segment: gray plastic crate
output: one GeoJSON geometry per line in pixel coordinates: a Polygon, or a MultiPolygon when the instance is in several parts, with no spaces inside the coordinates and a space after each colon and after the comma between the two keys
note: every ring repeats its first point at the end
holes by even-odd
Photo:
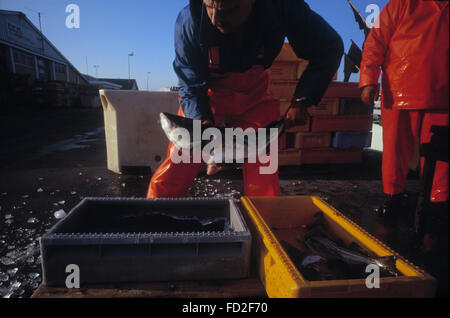
{"type": "Polygon", "coordinates": [[[232,200],[220,199],[154,199],[86,198],[40,239],[42,261],[43,281],[46,286],[65,286],[67,264],[75,264],[79,266],[81,286],[115,283],[135,283],[159,281],[201,280],[218,279],[233,279],[247,277],[249,273],[251,242],[251,235],[238,207],[232,200]]]}
{"type": "Polygon", "coordinates": [[[339,114],[342,115],[368,115],[373,114],[374,107],[372,106],[366,105],[361,99],[357,98],[341,98],[340,101],[339,110],[339,114]]]}

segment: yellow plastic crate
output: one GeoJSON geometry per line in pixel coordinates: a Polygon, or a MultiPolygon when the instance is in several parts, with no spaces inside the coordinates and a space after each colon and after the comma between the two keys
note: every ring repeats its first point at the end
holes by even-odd
{"type": "Polygon", "coordinates": [[[244,197],[240,199],[245,211],[243,214],[252,233],[253,259],[256,263],[260,278],[265,287],[268,296],[272,298],[320,298],[331,297],[335,298],[352,297],[433,297],[435,293],[436,283],[434,278],[399,255],[342,214],[319,198],[312,196],[293,196],[289,197],[244,197]],[[320,210],[324,213],[326,223],[331,230],[347,244],[354,242],[371,252],[379,257],[393,255],[397,256],[396,267],[404,275],[397,277],[380,278],[380,288],[368,289],[364,279],[338,280],[326,281],[307,281],[301,274],[282,247],[279,240],[291,241],[296,236],[295,229],[309,224],[314,214],[320,210]]]}

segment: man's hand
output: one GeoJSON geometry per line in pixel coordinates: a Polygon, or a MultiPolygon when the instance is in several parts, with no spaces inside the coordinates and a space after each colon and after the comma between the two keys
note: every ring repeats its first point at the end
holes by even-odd
{"type": "MultiPolygon", "coordinates": [[[[207,174],[208,176],[213,175],[217,173],[222,170],[222,169],[215,164],[207,164],[206,170],[207,168],[207,174]]],[[[202,120],[202,125],[207,126],[214,126],[214,124],[211,120],[207,119],[206,120],[202,120]]]]}
{"type": "Polygon", "coordinates": [[[285,124],[287,129],[297,125],[305,125],[310,117],[310,116],[307,110],[307,106],[300,100],[293,100],[290,109],[286,115],[285,124]]]}
{"type": "Polygon", "coordinates": [[[379,90],[377,85],[369,85],[362,88],[361,97],[362,101],[366,104],[372,106],[374,106],[375,101],[378,99],[379,94],[379,90]]]}

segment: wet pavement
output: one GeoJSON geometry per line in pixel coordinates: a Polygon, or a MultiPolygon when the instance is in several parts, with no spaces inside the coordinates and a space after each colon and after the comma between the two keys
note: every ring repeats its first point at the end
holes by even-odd
{"type": "MultiPolygon", "coordinates": [[[[41,281],[39,238],[59,221],[58,217],[67,213],[85,197],[145,197],[151,175],[119,175],[107,170],[106,146],[103,125],[102,109],[66,109],[40,111],[0,116],[1,149],[0,164],[0,297],[30,297],[41,281]]],[[[370,234],[375,234],[379,223],[375,213],[382,199],[381,186],[381,152],[366,149],[362,165],[313,165],[297,167],[281,167],[280,172],[280,183],[282,195],[317,195],[366,229],[370,234]]],[[[222,197],[238,199],[243,193],[242,171],[226,171],[213,176],[198,175],[187,196],[200,197],[222,197]]],[[[412,173],[407,183],[402,219],[398,230],[386,243],[402,255],[414,261],[414,251],[411,244],[413,214],[420,187],[418,176],[412,173]]]]}

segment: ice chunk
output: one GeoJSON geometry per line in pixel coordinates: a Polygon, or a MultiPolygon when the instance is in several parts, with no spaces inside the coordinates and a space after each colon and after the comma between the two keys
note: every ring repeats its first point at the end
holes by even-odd
{"type": "Polygon", "coordinates": [[[101,181],[103,179],[100,177],[95,178],[99,181],[101,181]]]}
{"type": "Polygon", "coordinates": [[[8,275],[13,276],[17,273],[18,269],[19,268],[12,268],[14,269],[9,269],[7,272],[8,275]]]}
{"type": "Polygon", "coordinates": [[[14,216],[10,214],[6,214],[8,215],[5,215],[5,219],[12,219],[13,217],[14,216]]]}
{"type": "Polygon", "coordinates": [[[78,193],[74,191],[73,191],[69,194],[74,195],[78,193]]]}
{"type": "Polygon", "coordinates": [[[55,218],[57,219],[61,219],[65,217],[67,215],[65,211],[61,209],[61,210],[56,211],[54,214],[55,218]]]}
{"type": "Polygon", "coordinates": [[[31,223],[30,224],[39,222],[40,221],[36,218],[32,217],[33,218],[29,218],[27,221],[27,223],[31,223]]]}
{"type": "Polygon", "coordinates": [[[7,282],[9,279],[9,275],[5,274],[7,273],[0,272],[0,282],[7,282]]]}
{"type": "Polygon", "coordinates": [[[65,201],[63,200],[61,201],[59,201],[58,204],[63,205],[65,204],[65,201]]]}
{"type": "Polygon", "coordinates": [[[38,193],[42,193],[44,190],[42,188],[38,188],[37,191],[38,193]]]}
{"type": "Polygon", "coordinates": [[[28,276],[30,279],[35,279],[39,277],[41,275],[38,273],[29,273],[28,276]]]}
{"type": "Polygon", "coordinates": [[[3,265],[7,266],[11,265],[15,263],[11,258],[7,257],[2,257],[1,259],[0,257],[0,261],[3,265]]]}
{"type": "Polygon", "coordinates": [[[18,289],[21,285],[21,282],[15,281],[17,282],[12,283],[11,285],[11,289],[14,290],[18,289]]]}

